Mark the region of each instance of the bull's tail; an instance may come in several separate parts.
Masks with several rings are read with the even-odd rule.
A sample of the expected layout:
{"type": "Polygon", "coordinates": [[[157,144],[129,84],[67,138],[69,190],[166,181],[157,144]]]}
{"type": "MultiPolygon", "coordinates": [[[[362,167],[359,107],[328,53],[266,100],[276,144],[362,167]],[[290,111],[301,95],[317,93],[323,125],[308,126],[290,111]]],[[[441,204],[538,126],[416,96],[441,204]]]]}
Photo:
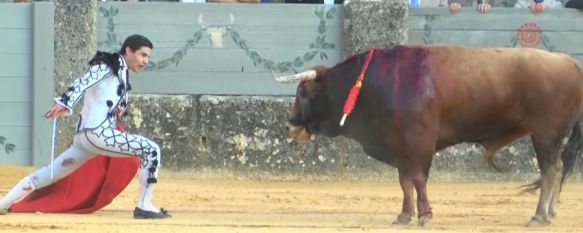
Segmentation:
{"type": "MultiPolygon", "coordinates": [[[[583,126],[583,122],[580,120],[573,126],[571,134],[568,141],[563,150],[561,155],[561,159],[563,164],[563,168],[560,187],[562,188],[562,186],[567,177],[572,173],[575,166],[579,160],[580,156],[583,151],[583,133],[581,127],[583,126]]],[[[523,190],[522,192],[533,192],[540,188],[541,182],[541,178],[532,183],[527,185],[522,186],[523,190]]]]}
{"type": "Polygon", "coordinates": [[[583,151],[583,135],[581,127],[583,123],[580,119],[574,126],[570,137],[562,153],[561,157],[563,164],[563,171],[561,179],[561,188],[567,176],[569,176],[573,171],[573,169],[577,163],[581,154],[583,151]]]}

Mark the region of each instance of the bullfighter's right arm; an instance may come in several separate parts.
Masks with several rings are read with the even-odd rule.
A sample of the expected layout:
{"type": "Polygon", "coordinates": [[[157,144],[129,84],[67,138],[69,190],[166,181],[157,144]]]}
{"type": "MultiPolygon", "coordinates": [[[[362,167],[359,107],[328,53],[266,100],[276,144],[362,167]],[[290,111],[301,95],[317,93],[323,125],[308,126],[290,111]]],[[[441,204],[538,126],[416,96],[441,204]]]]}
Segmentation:
{"type": "Polygon", "coordinates": [[[67,115],[71,115],[74,107],[84,94],[85,90],[96,84],[108,74],[111,72],[110,68],[104,64],[92,65],[85,74],[74,81],[61,96],[54,99],[56,103],[66,108],[67,110],[67,115]]]}

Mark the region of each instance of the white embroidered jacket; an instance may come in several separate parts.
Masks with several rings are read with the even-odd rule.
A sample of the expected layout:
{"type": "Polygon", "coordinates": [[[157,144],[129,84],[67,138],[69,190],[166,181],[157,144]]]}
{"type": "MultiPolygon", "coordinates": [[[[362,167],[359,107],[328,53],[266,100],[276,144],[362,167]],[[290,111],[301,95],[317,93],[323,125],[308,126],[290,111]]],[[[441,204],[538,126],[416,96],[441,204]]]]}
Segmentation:
{"type": "Polygon", "coordinates": [[[112,68],[103,63],[91,66],[84,75],[76,79],[60,97],[55,98],[56,102],[66,108],[69,112],[65,115],[71,115],[75,106],[82,97],[84,102],[77,125],[76,131],[78,132],[84,129],[94,129],[100,126],[107,127],[114,126],[119,116],[117,113],[125,113],[127,105],[129,87],[127,74],[128,70],[124,58],[120,55],[118,60],[119,64],[118,76],[115,74],[112,68]]]}

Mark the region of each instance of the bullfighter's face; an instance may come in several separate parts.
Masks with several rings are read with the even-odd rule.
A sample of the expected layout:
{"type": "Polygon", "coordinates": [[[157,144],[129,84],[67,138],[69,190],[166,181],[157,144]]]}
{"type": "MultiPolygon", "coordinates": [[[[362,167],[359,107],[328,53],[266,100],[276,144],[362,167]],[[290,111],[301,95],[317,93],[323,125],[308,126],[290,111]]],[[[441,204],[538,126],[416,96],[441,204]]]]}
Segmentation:
{"type": "Polygon", "coordinates": [[[147,47],[141,47],[137,50],[133,52],[129,46],[126,49],[124,56],[125,60],[126,60],[128,65],[128,69],[132,70],[132,71],[137,73],[138,72],[148,63],[151,52],[151,48],[147,47]]]}

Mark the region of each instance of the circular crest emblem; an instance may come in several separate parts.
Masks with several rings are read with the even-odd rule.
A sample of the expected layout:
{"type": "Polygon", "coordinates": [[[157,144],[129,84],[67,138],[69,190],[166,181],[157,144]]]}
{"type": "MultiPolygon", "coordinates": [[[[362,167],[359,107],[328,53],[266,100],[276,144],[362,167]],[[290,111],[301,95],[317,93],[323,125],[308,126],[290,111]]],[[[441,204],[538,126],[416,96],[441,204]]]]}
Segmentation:
{"type": "Polygon", "coordinates": [[[524,24],[517,30],[516,38],[517,42],[520,47],[527,48],[535,48],[539,47],[542,41],[543,37],[542,31],[540,27],[536,23],[530,22],[528,22],[524,24]]]}

